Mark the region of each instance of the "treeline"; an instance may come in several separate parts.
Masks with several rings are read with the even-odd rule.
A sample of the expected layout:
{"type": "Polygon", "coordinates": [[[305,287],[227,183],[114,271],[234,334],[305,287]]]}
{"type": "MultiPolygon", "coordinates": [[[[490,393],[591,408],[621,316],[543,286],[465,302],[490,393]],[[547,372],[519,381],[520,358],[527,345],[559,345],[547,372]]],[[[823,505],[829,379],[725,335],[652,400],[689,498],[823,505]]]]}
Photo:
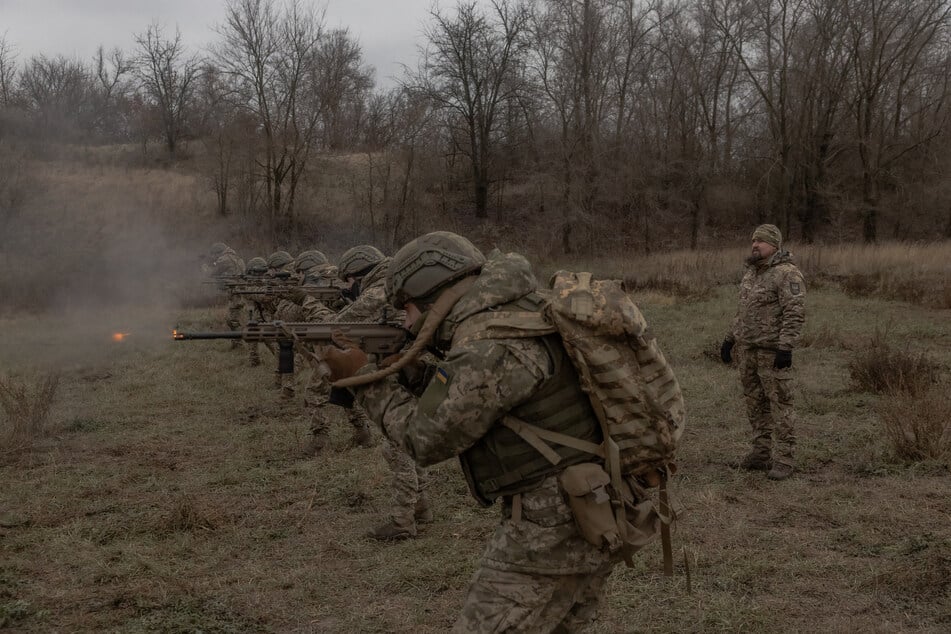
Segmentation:
{"type": "Polygon", "coordinates": [[[565,251],[595,248],[649,249],[658,244],[699,247],[760,221],[776,221],[788,235],[806,242],[951,237],[951,156],[948,143],[951,66],[951,0],[560,0],[465,2],[430,13],[416,66],[405,71],[393,88],[381,89],[349,30],[329,28],[324,13],[302,1],[226,0],[224,18],[204,52],[191,53],[180,36],[155,23],[136,36],[134,51],[100,51],[91,62],[39,55],[21,61],[7,40],[0,39],[0,137],[56,142],[161,144],[170,160],[191,154],[216,193],[219,214],[239,214],[294,232],[315,194],[321,159],[348,157],[351,201],[382,245],[396,244],[417,228],[420,217],[467,216],[495,225],[545,233],[565,251]]]}

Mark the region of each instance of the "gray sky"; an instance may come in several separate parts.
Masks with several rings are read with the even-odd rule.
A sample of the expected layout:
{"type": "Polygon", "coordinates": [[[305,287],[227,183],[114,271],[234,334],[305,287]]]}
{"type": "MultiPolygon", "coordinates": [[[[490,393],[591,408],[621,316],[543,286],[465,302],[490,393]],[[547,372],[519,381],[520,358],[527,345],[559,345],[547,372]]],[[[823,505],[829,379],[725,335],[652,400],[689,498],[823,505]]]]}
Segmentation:
{"type": "MultiPolygon", "coordinates": [[[[186,45],[197,51],[216,39],[211,27],[223,21],[224,0],[0,0],[0,33],[17,52],[21,62],[34,54],[62,55],[90,60],[101,43],[107,50],[116,47],[130,52],[133,47],[133,34],[144,32],[153,21],[165,26],[170,33],[178,26],[186,45]]],[[[433,0],[330,0],[319,2],[315,0],[316,6],[327,5],[327,26],[335,27],[344,26],[360,41],[366,63],[376,68],[378,84],[391,85],[389,77],[402,74],[398,62],[414,66],[417,55],[416,45],[421,41],[423,25],[427,23],[433,0]]],[[[442,0],[441,6],[453,6],[454,0],[442,0]]]]}

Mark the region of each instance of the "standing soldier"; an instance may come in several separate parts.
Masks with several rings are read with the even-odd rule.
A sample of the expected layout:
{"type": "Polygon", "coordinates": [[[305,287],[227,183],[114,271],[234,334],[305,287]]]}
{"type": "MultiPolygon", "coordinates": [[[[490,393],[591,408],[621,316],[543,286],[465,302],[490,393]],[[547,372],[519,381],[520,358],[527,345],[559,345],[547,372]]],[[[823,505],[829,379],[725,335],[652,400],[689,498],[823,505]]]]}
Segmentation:
{"type": "Polygon", "coordinates": [[[795,419],[792,403],[792,351],[800,342],[804,319],[805,282],[800,271],[792,262],[790,252],[782,250],[782,236],[779,228],[771,224],[764,224],[756,228],[752,235],[751,255],[745,260],[748,267],[740,286],[738,311],[721,346],[721,359],[728,364],[732,362],[734,345],[738,350],[738,360],[749,420],[753,430],[752,451],[739,462],[740,467],[747,470],[767,471],[767,477],[773,480],[785,480],[794,473],[795,419]]]}
{"type": "MultiPolygon", "coordinates": [[[[208,256],[208,263],[203,268],[205,274],[213,278],[225,278],[239,276],[245,273],[245,263],[238,257],[235,251],[222,242],[216,242],[211,246],[208,256]]],[[[229,292],[226,323],[231,331],[240,330],[243,324],[241,317],[243,302],[240,298],[229,292]]],[[[237,350],[240,346],[240,342],[232,339],[231,348],[237,350]]]]}
{"type": "MultiPolygon", "coordinates": [[[[606,580],[616,562],[610,553],[586,541],[577,526],[558,477],[567,466],[597,460],[579,449],[557,445],[558,464],[553,464],[506,425],[513,417],[593,443],[601,442],[600,426],[559,335],[508,338],[479,332],[478,323],[499,310],[540,310],[544,303],[528,262],[521,255],[493,252],[488,259],[467,239],[445,231],[424,235],[401,248],[390,263],[386,288],[392,305],[406,310],[406,327],[421,326],[418,344],[430,340],[445,355],[420,393],[411,391],[395,376],[352,388],[351,394],[386,435],[423,466],[458,456],[474,497],[487,506],[502,498],[502,520],[488,544],[453,631],[461,632],[542,631],[577,631],[594,621],[606,580]]],[[[334,379],[377,370],[358,348],[325,352],[334,379]]]]}

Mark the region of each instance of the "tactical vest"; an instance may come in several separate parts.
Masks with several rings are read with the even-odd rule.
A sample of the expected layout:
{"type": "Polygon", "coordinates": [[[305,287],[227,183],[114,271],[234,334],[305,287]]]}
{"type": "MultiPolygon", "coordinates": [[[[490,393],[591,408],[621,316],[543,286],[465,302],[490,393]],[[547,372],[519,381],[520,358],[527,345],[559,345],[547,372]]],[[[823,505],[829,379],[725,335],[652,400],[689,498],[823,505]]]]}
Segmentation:
{"type": "MultiPolygon", "coordinates": [[[[592,461],[592,454],[567,446],[552,447],[561,459],[556,465],[500,420],[477,442],[459,457],[472,495],[486,506],[491,505],[497,497],[521,493],[532,489],[547,477],[573,464],[592,461]]],[[[552,375],[530,399],[511,410],[509,416],[547,430],[596,443],[602,440],[599,424],[588,399],[581,389],[577,374],[556,334],[535,338],[546,347],[552,375]]],[[[517,311],[538,311],[545,304],[535,292],[524,298],[497,308],[493,308],[493,312],[508,310],[517,311]]],[[[464,335],[453,340],[465,339],[464,335]]]]}

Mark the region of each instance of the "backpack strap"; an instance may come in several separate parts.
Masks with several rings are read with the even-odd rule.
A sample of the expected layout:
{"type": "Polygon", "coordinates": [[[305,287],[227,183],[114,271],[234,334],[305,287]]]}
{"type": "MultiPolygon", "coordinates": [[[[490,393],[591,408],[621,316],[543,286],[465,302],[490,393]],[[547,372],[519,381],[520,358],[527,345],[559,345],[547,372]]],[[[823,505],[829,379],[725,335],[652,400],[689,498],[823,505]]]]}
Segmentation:
{"type": "Polygon", "coordinates": [[[511,415],[505,415],[502,420],[503,424],[517,434],[546,458],[553,464],[558,464],[562,459],[545,441],[547,441],[577,449],[604,458],[604,452],[601,445],[539,427],[511,415]]]}

